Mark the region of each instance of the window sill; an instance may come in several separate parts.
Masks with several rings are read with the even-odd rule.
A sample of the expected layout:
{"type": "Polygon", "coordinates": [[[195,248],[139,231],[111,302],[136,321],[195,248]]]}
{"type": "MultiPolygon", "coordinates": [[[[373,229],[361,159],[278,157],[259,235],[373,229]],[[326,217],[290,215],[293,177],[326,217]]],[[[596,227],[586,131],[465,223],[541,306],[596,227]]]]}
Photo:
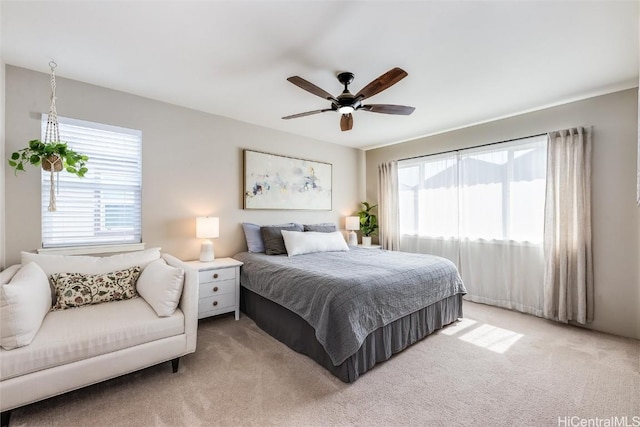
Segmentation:
{"type": "Polygon", "coordinates": [[[61,247],[57,248],[42,248],[37,250],[37,253],[41,254],[62,255],[90,255],[111,253],[136,251],[145,249],[145,243],[136,243],[134,244],[106,245],[98,246],[61,247]]]}

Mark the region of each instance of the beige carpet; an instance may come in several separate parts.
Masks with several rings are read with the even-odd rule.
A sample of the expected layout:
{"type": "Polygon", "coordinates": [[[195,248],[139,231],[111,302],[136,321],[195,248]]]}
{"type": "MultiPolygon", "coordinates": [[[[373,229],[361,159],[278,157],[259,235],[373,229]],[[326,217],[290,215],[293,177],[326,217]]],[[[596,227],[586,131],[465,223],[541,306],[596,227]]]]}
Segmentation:
{"type": "Polygon", "coordinates": [[[167,363],[12,411],[11,426],[31,425],[162,426],[242,426],[316,426],[339,425],[382,426],[409,425],[432,426],[572,426],[590,419],[625,421],[629,425],[640,426],[640,342],[554,323],[530,316],[473,303],[465,303],[465,319],[423,340],[362,376],[354,384],[345,384],[306,357],[294,352],[263,332],[246,315],[236,322],[232,316],[205,319],[200,322],[197,352],[182,359],[179,372],[173,375],[167,363]]]}

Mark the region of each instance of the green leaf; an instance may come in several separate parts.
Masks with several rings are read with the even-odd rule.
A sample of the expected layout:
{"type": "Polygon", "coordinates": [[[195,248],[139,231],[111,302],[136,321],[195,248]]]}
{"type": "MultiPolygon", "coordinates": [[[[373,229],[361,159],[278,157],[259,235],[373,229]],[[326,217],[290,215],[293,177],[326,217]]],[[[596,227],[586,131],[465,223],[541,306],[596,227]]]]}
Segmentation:
{"type": "Polygon", "coordinates": [[[55,141],[44,143],[41,140],[29,140],[28,147],[18,150],[11,155],[11,160],[8,159],[9,165],[17,170],[25,171],[24,165],[29,164],[36,166],[40,165],[43,159],[53,155],[57,155],[62,159],[63,167],[67,172],[82,176],[89,170],[85,167],[85,161],[88,161],[88,156],[80,154],[69,148],[66,142],[60,141],[55,141]]]}

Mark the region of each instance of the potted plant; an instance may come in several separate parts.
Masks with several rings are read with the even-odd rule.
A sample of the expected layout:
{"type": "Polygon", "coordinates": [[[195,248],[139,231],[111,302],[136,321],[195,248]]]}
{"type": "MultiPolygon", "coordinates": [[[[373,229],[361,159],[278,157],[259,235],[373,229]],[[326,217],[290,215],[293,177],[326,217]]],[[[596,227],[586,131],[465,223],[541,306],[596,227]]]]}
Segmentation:
{"type": "Polygon", "coordinates": [[[52,212],[56,211],[55,179],[54,172],[59,172],[63,170],[83,178],[88,170],[85,163],[88,159],[88,156],[80,154],[69,148],[66,143],[58,141],[52,142],[42,142],[39,140],[31,140],[27,147],[12,153],[11,157],[8,160],[9,165],[15,169],[15,174],[19,171],[25,171],[24,164],[30,164],[36,166],[40,166],[46,171],[50,171],[51,175],[51,180],[50,197],[48,210],[52,212]]]}
{"type": "Polygon", "coordinates": [[[360,221],[360,230],[363,236],[362,239],[362,246],[371,246],[371,236],[376,233],[378,226],[377,216],[371,212],[378,205],[371,205],[367,202],[363,202],[360,204],[364,205],[364,209],[358,212],[358,214],[360,221]]]}
{"type": "Polygon", "coordinates": [[[15,169],[15,174],[19,171],[25,171],[24,164],[30,164],[36,166],[41,166],[45,171],[58,172],[63,170],[81,177],[85,175],[88,170],[85,163],[89,158],[85,155],[80,154],[69,148],[65,142],[50,142],[44,143],[39,140],[30,140],[28,147],[24,148],[13,153],[8,161],[9,165],[15,169]]]}

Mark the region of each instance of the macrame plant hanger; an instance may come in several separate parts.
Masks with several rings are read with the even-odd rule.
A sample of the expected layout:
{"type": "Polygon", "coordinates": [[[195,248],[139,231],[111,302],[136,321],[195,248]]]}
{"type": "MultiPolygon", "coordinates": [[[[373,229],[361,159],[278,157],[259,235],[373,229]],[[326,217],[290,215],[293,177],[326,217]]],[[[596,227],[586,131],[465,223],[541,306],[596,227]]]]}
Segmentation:
{"type": "MultiPolygon", "coordinates": [[[[50,79],[51,85],[51,101],[47,119],[46,132],[45,130],[44,144],[51,143],[56,143],[60,142],[58,120],[56,108],[56,91],[55,69],[57,65],[54,61],[50,61],[49,64],[51,71],[51,75],[50,79]]],[[[55,157],[43,158],[43,169],[50,171],[50,197],[48,211],[52,212],[56,212],[56,194],[55,189],[56,185],[55,172],[62,170],[62,159],[56,156],[55,157]]]]}

